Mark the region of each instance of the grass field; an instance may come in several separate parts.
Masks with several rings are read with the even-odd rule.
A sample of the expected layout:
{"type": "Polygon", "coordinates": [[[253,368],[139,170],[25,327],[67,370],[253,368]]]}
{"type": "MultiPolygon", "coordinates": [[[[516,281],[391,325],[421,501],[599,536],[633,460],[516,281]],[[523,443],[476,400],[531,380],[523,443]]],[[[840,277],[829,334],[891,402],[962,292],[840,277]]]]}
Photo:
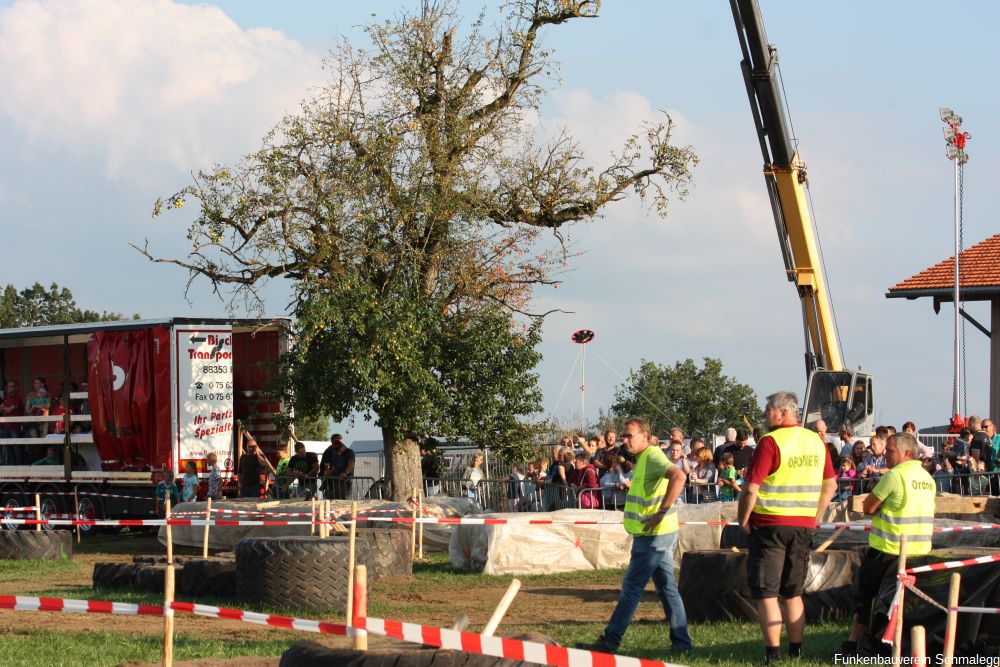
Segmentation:
{"type": "MultiPolygon", "coordinates": [[[[126,624],[135,620],[125,617],[111,629],[106,616],[31,612],[3,612],[0,619],[12,614],[37,618],[37,623],[0,626],[0,665],[38,665],[98,667],[132,661],[158,661],[162,645],[154,619],[146,619],[145,630],[126,624]]],[[[592,641],[600,634],[613,606],[614,590],[620,582],[621,570],[607,570],[561,574],[521,576],[522,590],[498,633],[507,635],[531,631],[547,634],[563,645],[592,641]],[[603,602],[583,602],[577,592],[596,589],[606,592],[603,602]]],[[[481,598],[484,619],[512,576],[487,577],[479,574],[452,571],[445,554],[432,554],[426,561],[414,564],[414,579],[392,579],[372,584],[370,616],[448,626],[456,611],[423,593],[447,591],[453,600],[481,598]]],[[[725,667],[760,664],[763,653],[756,623],[744,622],[697,624],[689,628],[697,650],[692,656],[669,656],[667,629],[653,602],[642,602],[641,616],[627,632],[620,653],[637,657],[674,661],[694,667],[714,665],[725,667]]],[[[93,590],[89,584],[91,564],[97,555],[134,553],[138,547],[135,538],[94,536],[86,540],[75,561],[0,561],[0,593],[9,594],[8,587],[17,585],[16,594],[162,604],[162,598],[152,594],[93,590]]],[[[177,632],[175,659],[277,656],[295,641],[317,639],[310,633],[259,629],[255,626],[198,618],[206,632],[177,632]]],[[[833,652],[847,633],[847,624],[821,624],[808,626],[804,658],[793,663],[802,667],[831,665],[833,652]]],[[[253,610],[318,619],[320,615],[286,609],[257,608],[253,610]]],[[[252,606],[234,600],[199,598],[202,603],[243,608],[252,606]]],[[[482,627],[482,619],[475,617],[469,629],[475,631],[482,627]]],[[[331,617],[331,621],[342,622],[342,617],[331,617]]]]}

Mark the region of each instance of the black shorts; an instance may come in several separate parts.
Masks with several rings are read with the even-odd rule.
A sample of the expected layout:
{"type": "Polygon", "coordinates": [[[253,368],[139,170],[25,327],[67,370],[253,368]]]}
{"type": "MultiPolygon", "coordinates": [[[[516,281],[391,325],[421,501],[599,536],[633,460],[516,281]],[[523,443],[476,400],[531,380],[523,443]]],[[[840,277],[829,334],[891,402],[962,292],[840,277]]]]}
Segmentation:
{"type": "Polygon", "coordinates": [[[870,624],[872,602],[880,593],[882,582],[888,572],[898,569],[898,556],[887,554],[869,546],[862,559],[853,591],[855,608],[859,623],[866,626],[870,624]]]}
{"type": "Polygon", "coordinates": [[[812,540],[815,530],[811,528],[783,526],[765,526],[752,528],[749,541],[749,554],[747,562],[747,578],[752,600],[779,597],[787,598],[798,597],[803,593],[812,540]]]}

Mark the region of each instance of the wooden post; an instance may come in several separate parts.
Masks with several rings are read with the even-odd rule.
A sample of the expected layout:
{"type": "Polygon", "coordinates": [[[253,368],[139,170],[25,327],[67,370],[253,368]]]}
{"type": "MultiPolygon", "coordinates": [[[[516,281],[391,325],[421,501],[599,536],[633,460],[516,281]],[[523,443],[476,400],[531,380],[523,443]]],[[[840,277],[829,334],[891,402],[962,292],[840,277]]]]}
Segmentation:
{"type": "Polygon", "coordinates": [[[317,506],[316,499],[314,496],[311,500],[311,516],[310,535],[316,535],[317,506]]]}
{"type": "Polygon", "coordinates": [[[173,564],[172,531],[170,523],[171,505],[170,494],[170,490],[168,486],[165,501],[165,528],[167,555],[167,564],[168,566],[173,564]]]}
{"type": "Polygon", "coordinates": [[[40,523],[36,523],[35,530],[37,531],[41,531],[42,527],[40,522],[42,518],[41,513],[40,494],[36,493],[34,497],[35,501],[35,519],[40,523]]]}
{"type": "MultiPolygon", "coordinates": [[[[74,497],[75,517],[78,521],[80,518],[80,509],[79,500],[78,487],[74,486],[74,497]]],[[[81,541],[81,528],[79,524],[76,524],[75,528],[76,536],[76,540],[79,545],[81,541]]]]}
{"type": "Polygon", "coordinates": [[[416,557],[416,541],[417,521],[416,523],[417,515],[417,488],[413,487],[411,496],[413,504],[412,515],[413,520],[411,534],[411,561],[416,557]]]}
{"type": "Polygon", "coordinates": [[[356,536],[358,511],[357,502],[353,501],[351,508],[351,523],[349,531],[348,577],[346,618],[348,626],[353,623],[354,590],[355,562],[356,556],[356,536]]]}
{"type": "MultiPolygon", "coordinates": [[[[904,615],[903,613],[906,588],[900,584],[900,591],[898,603],[898,613],[893,644],[893,652],[894,664],[899,664],[901,653],[903,633],[904,615]]],[[[898,562],[897,575],[903,576],[906,568],[907,552],[907,537],[905,534],[900,536],[900,552],[898,562]]]]}
{"type": "Polygon", "coordinates": [[[483,630],[482,634],[488,636],[492,636],[520,588],[521,584],[520,580],[515,578],[511,582],[483,630]]]}
{"type": "MultiPolygon", "coordinates": [[[[419,525],[418,542],[418,559],[422,561],[424,557],[423,551],[424,535],[424,525],[421,521],[419,525]]],[[[424,516],[422,500],[423,500],[423,491],[419,490],[417,495],[418,509],[418,518],[422,519],[424,516]]]]}
{"type": "Polygon", "coordinates": [[[956,637],[958,614],[956,610],[958,605],[961,580],[961,575],[957,572],[952,574],[950,584],[948,602],[948,610],[943,652],[944,666],[949,667],[953,664],[953,660],[956,637]]]}
{"type": "Polygon", "coordinates": [[[329,521],[330,505],[330,499],[324,499],[322,509],[321,537],[326,538],[330,537],[330,530],[328,522],[329,521]]]}
{"type": "Polygon", "coordinates": [[[165,573],[164,608],[164,630],[163,659],[162,663],[164,667],[172,667],[173,649],[174,611],[171,606],[174,601],[174,594],[175,576],[174,567],[169,561],[165,573]]]}
{"type": "MultiPolygon", "coordinates": [[[[355,567],[354,586],[354,602],[353,617],[349,625],[357,627],[357,620],[367,618],[367,574],[365,565],[359,565],[355,567]]],[[[355,629],[354,640],[354,650],[367,651],[368,647],[367,630],[355,629]]]]}
{"type": "MultiPolygon", "coordinates": [[[[206,524],[203,531],[203,542],[202,557],[207,559],[209,550],[209,532],[210,526],[206,524]]],[[[210,521],[212,517],[212,498],[208,497],[206,501],[205,520],[210,521]]]]}
{"type": "Polygon", "coordinates": [[[911,657],[914,659],[911,664],[916,665],[920,665],[929,664],[926,659],[926,650],[925,627],[917,625],[911,629],[911,657]]]}

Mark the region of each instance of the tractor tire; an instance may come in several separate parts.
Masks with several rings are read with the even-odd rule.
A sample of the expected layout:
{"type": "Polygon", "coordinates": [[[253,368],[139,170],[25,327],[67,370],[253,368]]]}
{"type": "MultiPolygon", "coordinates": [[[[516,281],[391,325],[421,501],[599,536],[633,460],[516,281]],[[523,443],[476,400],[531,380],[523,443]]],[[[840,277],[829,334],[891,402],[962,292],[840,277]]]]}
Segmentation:
{"type": "Polygon", "coordinates": [[[109,562],[111,563],[95,563],[92,579],[94,589],[130,589],[134,587],[139,566],[133,563],[109,562]]]}
{"type": "Polygon", "coordinates": [[[0,560],[47,560],[72,559],[73,551],[72,532],[64,530],[40,531],[32,530],[0,531],[0,560]]]}
{"type": "MultiPolygon", "coordinates": [[[[347,607],[349,538],[340,536],[328,538],[285,536],[287,537],[250,538],[240,541],[236,548],[236,592],[238,597],[247,601],[283,607],[321,611],[344,611],[347,607]]],[[[368,541],[357,540],[356,557],[358,563],[365,563],[369,552],[368,541]]]]}
{"type": "MultiPolygon", "coordinates": [[[[689,619],[696,622],[724,620],[757,620],[757,612],[746,581],[747,552],[720,551],[690,551],[683,557],[679,581],[679,587],[689,619]]],[[[853,612],[852,584],[860,564],[860,555],[854,551],[825,551],[811,554],[803,598],[807,620],[848,620],[853,612]]]]}
{"type": "Polygon", "coordinates": [[[359,528],[356,534],[356,538],[359,543],[363,541],[368,544],[369,552],[367,558],[363,560],[358,556],[357,563],[367,565],[369,579],[379,579],[387,577],[404,576],[408,577],[412,575],[411,535],[409,529],[359,528]]]}
{"type": "Polygon", "coordinates": [[[183,565],[183,574],[178,589],[180,593],[196,597],[207,596],[231,598],[235,597],[236,591],[236,564],[234,559],[213,559],[190,559],[183,565]]]}
{"type": "Polygon", "coordinates": [[[300,642],[295,644],[283,654],[279,663],[280,667],[514,667],[533,664],[514,660],[444,649],[409,646],[363,651],[329,648],[310,642],[300,642]]]}

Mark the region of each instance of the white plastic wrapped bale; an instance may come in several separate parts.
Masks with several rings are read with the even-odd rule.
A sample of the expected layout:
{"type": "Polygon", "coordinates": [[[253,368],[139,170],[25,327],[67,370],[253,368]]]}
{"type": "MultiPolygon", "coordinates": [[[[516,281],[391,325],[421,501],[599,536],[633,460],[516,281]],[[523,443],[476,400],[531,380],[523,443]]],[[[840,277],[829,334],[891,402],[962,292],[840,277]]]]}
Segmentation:
{"type": "Polygon", "coordinates": [[[565,509],[549,513],[503,513],[474,515],[478,518],[512,519],[514,523],[495,525],[456,525],[451,536],[449,555],[453,568],[492,574],[536,574],[626,567],[631,547],[631,538],[623,528],[621,512],[565,509]],[[523,521],[531,519],[561,521],[596,521],[607,522],[594,525],[554,524],[530,525],[523,521]]]}

